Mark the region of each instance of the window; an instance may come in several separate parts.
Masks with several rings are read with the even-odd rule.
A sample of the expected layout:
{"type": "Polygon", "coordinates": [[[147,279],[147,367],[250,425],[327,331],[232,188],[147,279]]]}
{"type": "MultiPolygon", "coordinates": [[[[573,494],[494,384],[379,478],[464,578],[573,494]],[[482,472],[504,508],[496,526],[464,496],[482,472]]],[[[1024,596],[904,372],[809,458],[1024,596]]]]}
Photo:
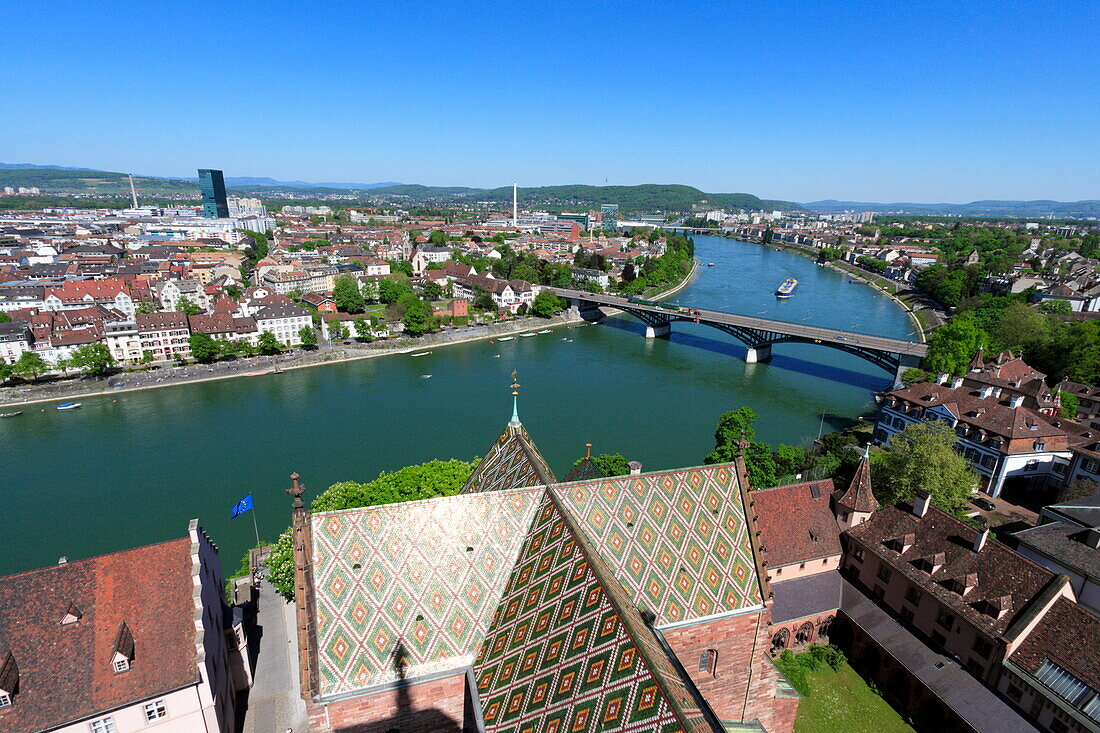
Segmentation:
{"type": "Polygon", "coordinates": [[[946,638],[938,631],[934,630],[932,634],[931,640],[933,646],[939,648],[943,648],[946,642],[946,638]]]}
{"type": "Polygon", "coordinates": [[[912,610],[906,607],[902,607],[900,610],[900,614],[903,619],[908,623],[912,623],[914,618],[914,614],[912,610]]]}
{"type": "Polygon", "coordinates": [[[881,564],[877,573],[877,577],[884,582],[888,583],[891,577],[891,569],[885,564],[881,564]]]}
{"type": "Polygon", "coordinates": [[[1025,471],[1036,471],[1038,468],[1038,460],[1029,460],[1026,464],[1024,468],[1025,471]]]}
{"type": "Polygon", "coordinates": [[[160,700],[144,705],[144,712],[147,723],[157,720],[167,717],[167,714],[164,700],[160,700]]]}
{"type": "Polygon", "coordinates": [[[983,658],[988,659],[992,651],[993,647],[992,643],[985,639],[979,637],[974,641],[973,649],[977,654],[983,658]]]}
{"type": "Polygon", "coordinates": [[[1006,691],[1007,696],[1013,701],[1019,703],[1022,697],[1022,690],[1014,684],[1009,684],[1006,691]]]}
{"type": "Polygon", "coordinates": [[[1095,474],[1100,472],[1100,462],[1091,459],[1084,461],[1083,470],[1089,473],[1095,474]]]}
{"type": "Polygon", "coordinates": [[[125,672],[129,670],[130,664],[128,659],[116,659],[113,664],[114,670],[116,674],[125,672]]]}
{"type": "Polygon", "coordinates": [[[6,693],[0,693],[0,708],[5,708],[11,706],[11,697],[6,693]]]}
{"type": "Polygon", "coordinates": [[[864,558],[864,549],[861,547],[855,547],[852,553],[852,557],[855,561],[863,563],[864,558]]]}
{"type": "Polygon", "coordinates": [[[936,623],[949,631],[952,626],[954,621],[955,620],[953,614],[949,612],[946,608],[941,608],[937,618],[936,623]]]}
{"type": "Polygon", "coordinates": [[[116,733],[117,730],[112,717],[108,717],[99,720],[93,721],[90,726],[92,733],[116,733]]]}
{"type": "Polygon", "coordinates": [[[1063,721],[1053,717],[1049,725],[1051,733],[1069,733],[1069,726],[1063,721]]]}
{"type": "Polygon", "coordinates": [[[909,585],[905,594],[905,600],[915,606],[919,606],[921,593],[918,587],[914,585],[909,585]]]}
{"type": "Polygon", "coordinates": [[[1053,465],[1053,469],[1056,473],[1061,474],[1067,473],[1068,469],[1068,465],[1056,461],[1053,465]]]}
{"type": "Polygon", "coordinates": [[[1044,441],[1034,441],[1033,446],[1034,450],[1039,451],[1043,451],[1046,449],[1046,445],[1044,441]]]}

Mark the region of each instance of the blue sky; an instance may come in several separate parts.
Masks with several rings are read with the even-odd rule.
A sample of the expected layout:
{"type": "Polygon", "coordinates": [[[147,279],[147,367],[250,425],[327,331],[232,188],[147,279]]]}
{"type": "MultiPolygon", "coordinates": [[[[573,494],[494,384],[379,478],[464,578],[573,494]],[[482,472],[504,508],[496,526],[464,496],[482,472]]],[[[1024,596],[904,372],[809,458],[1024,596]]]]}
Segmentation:
{"type": "Polygon", "coordinates": [[[479,186],[666,182],[690,184],[710,192],[744,192],[789,200],[964,201],[979,199],[1100,199],[1100,2],[1082,2],[552,2],[465,3],[451,2],[74,2],[6,3],[0,8],[5,72],[0,75],[0,160],[79,166],[166,176],[194,176],[196,167],[221,167],[228,174],[322,181],[392,181],[479,186]]]}

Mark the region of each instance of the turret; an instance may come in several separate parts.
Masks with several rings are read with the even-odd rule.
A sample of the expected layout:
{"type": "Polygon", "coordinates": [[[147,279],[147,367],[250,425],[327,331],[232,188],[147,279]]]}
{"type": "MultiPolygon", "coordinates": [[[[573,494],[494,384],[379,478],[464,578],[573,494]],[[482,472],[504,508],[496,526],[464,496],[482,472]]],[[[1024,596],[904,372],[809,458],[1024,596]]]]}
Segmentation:
{"type": "Polygon", "coordinates": [[[834,513],[842,530],[847,529],[867,521],[873,512],[879,508],[879,504],[873,495],[870,472],[869,451],[869,445],[865,450],[854,475],[845,491],[834,497],[834,513]]]}

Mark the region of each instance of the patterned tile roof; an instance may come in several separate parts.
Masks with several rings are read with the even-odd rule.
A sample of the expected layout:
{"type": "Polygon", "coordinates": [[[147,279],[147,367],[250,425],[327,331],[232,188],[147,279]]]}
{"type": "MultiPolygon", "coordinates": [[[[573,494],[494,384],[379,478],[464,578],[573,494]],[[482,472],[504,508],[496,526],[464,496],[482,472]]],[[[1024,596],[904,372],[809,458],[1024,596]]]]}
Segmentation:
{"type": "Polygon", "coordinates": [[[328,696],[396,680],[393,655],[399,641],[406,649],[409,677],[470,665],[477,653],[545,488],[446,497],[406,503],[315,514],[312,519],[317,618],[317,634],[321,695],[328,696]]]}
{"type": "Polygon", "coordinates": [[[644,647],[657,644],[637,612],[623,599],[615,603],[615,593],[623,594],[614,579],[602,580],[598,563],[591,563],[582,539],[570,525],[551,496],[545,494],[474,669],[487,732],[500,733],[605,729],[672,732],[691,730],[711,730],[684,683],[658,649],[656,654],[644,647]]]}
{"type": "Polygon", "coordinates": [[[553,488],[554,493],[590,540],[637,606],[654,612],[659,626],[761,605],[762,599],[736,476],[732,463],[712,466],[605,479],[553,488]]]}
{"type": "Polygon", "coordinates": [[[563,482],[567,482],[590,480],[605,478],[603,473],[591,458],[585,457],[564,477],[563,482]]]}
{"type": "Polygon", "coordinates": [[[516,418],[509,423],[475,469],[461,493],[487,492],[550,484],[558,481],[526,430],[516,418]]]}

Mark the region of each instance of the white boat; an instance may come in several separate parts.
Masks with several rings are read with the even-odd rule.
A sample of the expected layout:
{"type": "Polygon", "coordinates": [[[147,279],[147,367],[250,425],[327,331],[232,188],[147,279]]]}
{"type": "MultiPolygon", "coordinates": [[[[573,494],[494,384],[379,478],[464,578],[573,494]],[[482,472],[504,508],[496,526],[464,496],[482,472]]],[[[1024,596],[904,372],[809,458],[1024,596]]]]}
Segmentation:
{"type": "Polygon", "coordinates": [[[66,410],[80,408],[82,403],[76,402],[69,402],[58,405],[57,410],[66,410]]]}
{"type": "Polygon", "coordinates": [[[534,337],[537,333],[535,333],[531,332],[527,333],[520,334],[521,337],[524,338],[534,337]]]}
{"type": "Polygon", "coordinates": [[[427,351],[423,352],[417,353],[410,355],[413,357],[421,357],[426,356],[432,353],[431,351],[427,351]]]}
{"type": "Polygon", "coordinates": [[[545,329],[537,331],[538,334],[546,334],[551,333],[553,332],[549,329],[545,329]]]}
{"type": "Polygon", "coordinates": [[[430,374],[424,374],[420,375],[421,380],[422,379],[428,379],[432,377],[432,375],[430,374]]]}
{"type": "Polygon", "coordinates": [[[500,338],[497,340],[503,342],[514,340],[514,336],[508,336],[500,338]]]}
{"type": "Polygon", "coordinates": [[[796,279],[791,278],[786,280],[779,287],[776,292],[776,297],[781,298],[790,298],[795,288],[799,284],[796,279]]]}

